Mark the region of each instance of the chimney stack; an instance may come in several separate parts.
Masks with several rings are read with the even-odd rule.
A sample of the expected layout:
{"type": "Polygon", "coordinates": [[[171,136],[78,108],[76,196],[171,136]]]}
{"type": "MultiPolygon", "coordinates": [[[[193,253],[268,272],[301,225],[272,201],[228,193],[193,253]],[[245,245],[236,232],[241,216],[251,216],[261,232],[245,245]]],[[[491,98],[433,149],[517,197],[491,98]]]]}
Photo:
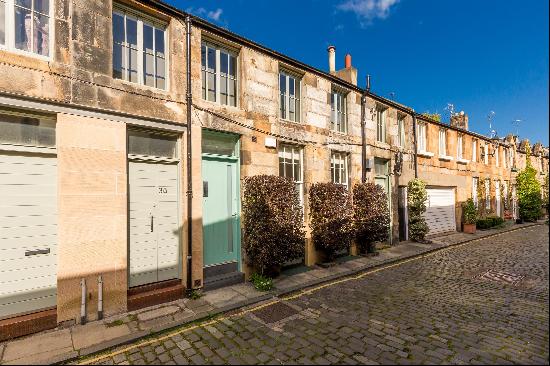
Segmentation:
{"type": "Polygon", "coordinates": [[[335,68],[335,46],[332,46],[332,45],[327,48],[328,54],[329,67],[329,71],[330,73],[334,73],[336,71],[335,68]]]}
{"type": "Polygon", "coordinates": [[[347,55],[346,53],[345,60],[345,68],[347,69],[351,68],[352,64],[351,54],[350,56],[349,52],[347,55]]]}
{"type": "Polygon", "coordinates": [[[468,130],[468,115],[463,112],[465,111],[461,111],[460,113],[454,114],[450,117],[450,125],[454,127],[462,128],[463,129],[468,130]]]}

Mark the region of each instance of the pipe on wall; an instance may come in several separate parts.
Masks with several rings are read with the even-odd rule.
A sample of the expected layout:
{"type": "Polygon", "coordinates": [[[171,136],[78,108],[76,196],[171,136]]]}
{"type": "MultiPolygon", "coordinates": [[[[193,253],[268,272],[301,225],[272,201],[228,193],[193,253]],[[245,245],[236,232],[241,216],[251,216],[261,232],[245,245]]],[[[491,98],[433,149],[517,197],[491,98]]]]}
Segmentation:
{"type": "Polygon", "coordinates": [[[367,75],[366,88],[363,92],[361,98],[361,148],[362,146],[361,155],[361,182],[364,183],[366,182],[366,134],[365,129],[366,121],[365,123],[366,111],[365,112],[366,104],[366,100],[367,96],[370,91],[370,75],[367,75]]]}
{"type": "Polygon", "coordinates": [[[192,224],[192,201],[193,197],[192,182],[192,130],[191,125],[192,99],[191,76],[191,19],[190,15],[186,15],[185,19],[186,31],[186,95],[187,113],[186,117],[187,127],[186,133],[187,151],[187,285],[186,287],[188,292],[192,290],[192,224]]]}
{"type": "Polygon", "coordinates": [[[411,113],[413,120],[413,130],[414,150],[414,166],[415,178],[418,178],[418,169],[417,156],[418,152],[417,141],[417,124],[416,115],[413,108],[411,112],[411,113]]]}
{"type": "Polygon", "coordinates": [[[80,323],[85,325],[86,321],[86,295],[87,297],[86,283],[84,278],[82,278],[80,282],[81,288],[81,306],[80,323]]]}
{"type": "Polygon", "coordinates": [[[103,319],[103,282],[102,277],[100,274],[98,277],[98,307],[97,312],[98,320],[99,320],[103,319]]]}

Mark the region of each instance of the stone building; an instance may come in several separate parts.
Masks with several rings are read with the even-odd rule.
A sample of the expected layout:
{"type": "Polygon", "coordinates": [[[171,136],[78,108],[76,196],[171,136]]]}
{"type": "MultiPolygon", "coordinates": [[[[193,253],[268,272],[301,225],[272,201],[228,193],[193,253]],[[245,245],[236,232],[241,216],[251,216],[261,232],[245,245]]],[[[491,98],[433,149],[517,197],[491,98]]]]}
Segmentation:
{"type": "MultiPolygon", "coordinates": [[[[488,181],[489,211],[505,214],[499,191],[513,192],[514,174],[525,165],[526,144],[519,144],[513,136],[499,141],[468,131],[467,115],[456,115],[450,125],[433,121],[357,85],[357,72],[347,54],[344,68],[336,70],[335,47],[329,48],[329,71],[319,70],[192,16],[189,61],[187,56],[185,13],[155,0],[132,1],[64,0],[16,2],[0,1],[0,144],[0,267],[0,340],[51,327],[93,320],[184,296],[184,289],[222,286],[243,279],[247,269],[241,254],[240,232],[241,181],[256,174],[280,174],[293,179],[301,195],[307,225],[309,188],[312,183],[333,181],[350,187],[362,179],[362,131],[366,140],[365,179],[381,185],[388,193],[392,216],[391,245],[406,239],[406,220],[402,217],[406,184],[417,174],[430,188],[429,222],[434,232],[460,230],[461,203],[478,191],[472,187],[488,181]],[[187,103],[187,61],[190,66],[192,106],[187,103]]],[[[538,144],[529,158],[542,175],[548,173],[548,149],[538,144]]],[[[321,259],[308,238],[304,264],[313,265],[321,259]]]]}

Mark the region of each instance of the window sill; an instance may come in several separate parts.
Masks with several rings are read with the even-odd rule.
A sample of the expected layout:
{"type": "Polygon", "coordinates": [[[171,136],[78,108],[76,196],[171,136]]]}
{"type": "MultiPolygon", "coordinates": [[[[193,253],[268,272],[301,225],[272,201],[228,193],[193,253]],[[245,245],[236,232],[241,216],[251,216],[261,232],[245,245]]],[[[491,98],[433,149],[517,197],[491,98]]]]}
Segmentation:
{"type": "Polygon", "coordinates": [[[461,159],[457,159],[457,163],[462,164],[467,164],[471,162],[469,160],[460,158],[461,159]]]}
{"type": "Polygon", "coordinates": [[[446,161],[450,161],[454,160],[453,157],[449,156],[441,155],[438,156],[439,160],[446,161]]]}
{"type": "Polygon", "coordinates": [[[426,151],[420,151],[416,154],[422,157],[425,157],[430,158],[434,156],[434,153],[433,153],[426,151]]]}
{"type": "Polygon", "coordinates": [[[145,91],[149,91],[167,96],[171,94],[168,88],[163,89],[142,84],[114,77],[111,78],[114,82],[126,87],[129,87],[145,91]]]}

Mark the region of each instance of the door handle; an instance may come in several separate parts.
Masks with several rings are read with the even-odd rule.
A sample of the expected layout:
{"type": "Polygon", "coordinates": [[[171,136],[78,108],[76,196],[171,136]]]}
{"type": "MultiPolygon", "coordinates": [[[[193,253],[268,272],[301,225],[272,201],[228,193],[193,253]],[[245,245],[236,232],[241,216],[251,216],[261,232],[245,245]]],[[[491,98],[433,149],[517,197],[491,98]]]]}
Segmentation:
{"type": "Polygon", "coordinates": [[[50,248],[45,248],[47,249],[41,249],[35,250],[25,251],[25,256],[31,256],[36,255],[49,254],[50,252],[50,248]]]}
{"type": "Polygon", "coordinates": [[[150,232],[153,232],[154,228],[153,230],[154,220],[154,216],[151,215],[150,228],[150,232]]]}

